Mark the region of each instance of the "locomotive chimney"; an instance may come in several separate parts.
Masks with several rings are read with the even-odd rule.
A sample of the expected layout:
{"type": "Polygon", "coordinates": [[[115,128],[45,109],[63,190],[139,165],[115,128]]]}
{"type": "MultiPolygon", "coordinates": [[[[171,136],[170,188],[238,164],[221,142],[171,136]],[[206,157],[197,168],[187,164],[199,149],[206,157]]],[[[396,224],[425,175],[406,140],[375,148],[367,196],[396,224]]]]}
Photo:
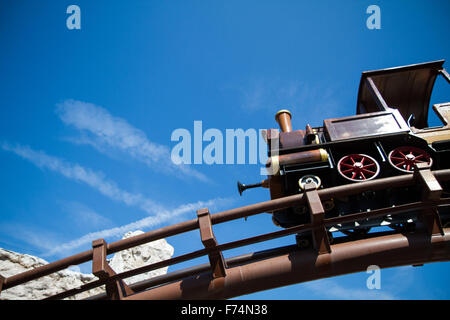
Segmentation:
{"type": "Polygon", "coordinates": [[[291,132],[292,130],[291,119],[291,115],[290,111],[289,111],[285,109],[278,111],[275,116],[275,118],[278,123],[280,127],[282,132],[291,132]]]}

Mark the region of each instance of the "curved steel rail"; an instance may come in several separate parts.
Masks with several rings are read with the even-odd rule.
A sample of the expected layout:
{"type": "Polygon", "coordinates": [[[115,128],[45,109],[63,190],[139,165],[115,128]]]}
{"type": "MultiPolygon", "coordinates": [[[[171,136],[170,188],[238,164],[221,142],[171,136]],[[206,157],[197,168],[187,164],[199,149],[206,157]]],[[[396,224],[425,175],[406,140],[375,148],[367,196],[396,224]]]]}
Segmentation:
{"type": "Polygon", "coordinates": [[[128,300],[171,299],[224,299],[303,282],[357,272],[366,271],[368,266],[375,265],[384,268],[406,265],[411,265],[450,260],[450,228],[446,228],[444,236],[430,237],[425,233],[404,235],[400,234],[390,235],[338,244],[331,246],[331,253],[319,255],[313,250],[296,250],[274,257],[227,269],[227,277],[212,279],[211,273],[205,272],[199,275],[194,275],[172,283],[129,296],[123,299],[128,300]]]}
{"type": "Polygon", "coordinates": [[[363,265],[367,266],[366,262],[377,257],[387,260],[385,264],[378,261],[374,263],[381,267],[449,260],[449,229],[442,229],[436,209],[441,206],[450,204],[450,198],[440,198],[439,181],[450,181],[450,169],[432,171],[425,169],[411,174],[368,181],[312,191],[224,211],[210,215],[207,209],[198,210],[198,218],[155,230],[130,238],[108,244],[102,239],[94,241],[92,249],[7,278],[0,277],[0,290],[4,290],[64,269],[70,266],[93,261],[93,273],[100,278],[95,281],[61,293],[49,298],[60,299],[106,284],[107,294],[95,298],[126,299],[140,298],[157,299],[166,297],[181,298],[226,298],[283,285],[347,273],[360,271],[363,265]],[[337,224],[414,211],[424,212],[423,217],[427,232],[416,235],[388,235],[378,238],[355,241],[344,244],[329,245],[327,237],[323,237],[323,227],[337,224]],[[106,255],[110,254],[156,240],[191,231],[199,228],[204,247],[206,248],[132,270],[117,274],[106,264],[106,255]],[[212,225],[266,212],[277,210],[300,204],[308,204],[311,212],[311,223],[297,226],[266,234],[222,244],[216,242],[212,229],[212,225]],[[422,201],[360,213],[351,214],[334,218],[324,219],[321,201],[360,193],[367,190],[376,190],[409,186],[416,184],[423,184],[424,196],[422,201]],[[315,238],[316,245],[312,251],[298,251],[293,247],[275,249],[265,252],[251,254],[226,260],[221,256],[223,251],[304,231],[312,231],[315,238]],[[199,257],[209,255],[210,264],[175,272],[129,286],[125,285],[122,279],[199,257]],[[274,273],[259,271],[257,278],[251,275],[250,266],[254,270],[279,270],[274,273]],[[251,289],[247,288],[240,290],[243,282],[250,285],[251,289]],[[202,291],[201,288],[212,288],[212,291],[202,291]],[[138,292],[155,286],[159,287],[142,292],[138,292]],[[198,284],[192,284],[192,275],[198,284]],[[296,274],[299,267],[302,275],[296,274]],[[167,290],[175,290],[170,295],[167,290]],[[278,280],[273,282],[266,277],[278,280]],[[272,258],[257,260],[268,256],[272,258]],[[247,267],[240,264],[247,263],[247,267]]]}

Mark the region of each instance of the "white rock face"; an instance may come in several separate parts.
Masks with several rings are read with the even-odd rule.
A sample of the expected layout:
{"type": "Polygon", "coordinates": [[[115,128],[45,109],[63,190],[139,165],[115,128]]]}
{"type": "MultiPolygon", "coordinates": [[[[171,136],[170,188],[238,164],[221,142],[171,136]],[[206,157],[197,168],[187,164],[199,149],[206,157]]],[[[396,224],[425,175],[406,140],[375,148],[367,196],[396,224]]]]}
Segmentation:
{"type": "MultiPolygon", "coordinates": [[[[93,274],[84,274],[68,270],[63,270],[58,272],[29,282],[6,290],[2,291],[0,295],[0,300],[30,300],[43,299],[69,289],[74,288],[97,279],[93,274]]],[[[27,271],[49,263],[42,259],[26,254],[22,254],[0,248],[0,273],[3,277],[7,277],[27,271]]],[[[80,299],[103,292],[105,288],[99,287],[70,298],[73,299],[80,299]]]]}
{"type": "MultiPolygon", "coordinates": [[[[169,245],[165,239],[161,239],[139,246],[135,247],[119,252],[117,252],[109,262],[112,269],[117,273],[119,273],[164,260],[170,259],[174,252],[174,248],[170,245],[169,245]]],[[[167,272],[168,267],[159,269],[124,279],[125,283],[130,284],[141,281],[164,274],[167,272]]],[[[136,231],[134,232],[128,232],[124,235],[123,239],[139,235],[145,232],[141,231],[136,231]]]]}
{"type": "MultiPolygon", "coordinates": [[[[93,274],[85,274],[66,269],[6,290],[3,290],[0,295],[0,300],[32,300],[43,299],[64,291],[70,289],[78,287],[86,283],[97,280],[93,274]]],[[[171,258],[174,252],[174,248],[163,239],[156,241],[116,253],[110,261],[110,266],[118,273],[163,260],[171,258]]],[[[35,268],[48,263],[43,259],[26,254],[22,254],[0,248],[0,275],[7,277],[35,268]]],[[[129,284],[167,273],[167,267],[125,279],[125,282],[129,284]]],[[[67,299],[81,299],[104,292],[104,285],[69,298],[67,299]]],[[[142,231],[127,232],[123,238],[128,238],[143,233],[142,231]]]]}

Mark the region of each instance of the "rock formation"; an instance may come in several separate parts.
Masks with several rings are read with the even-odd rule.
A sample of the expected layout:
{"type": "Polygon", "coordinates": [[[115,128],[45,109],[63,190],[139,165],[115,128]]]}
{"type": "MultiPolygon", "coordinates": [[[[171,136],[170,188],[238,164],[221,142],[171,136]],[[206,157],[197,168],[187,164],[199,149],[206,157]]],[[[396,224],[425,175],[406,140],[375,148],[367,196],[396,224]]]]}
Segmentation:
{"type": "MultiPolygon", "coordinates": [[[[69,289],[75,288],[98,279],[92,274],[85,274],[71,270],[66,269],[12,288],[2,291],[0,295],[0,300],[31,300],[42,299],[51,296],[69,289]]],[[[116,253],[109,262],[111,267],[118,273],[163,260],[170,259],[175,249],[163,239],[162,239],[116,253]]],[[[29,270],[48,263],[48,262],[40,258],[26,254],[22,254],[0,248],[0,275],[7,277],[29,270]]],[[[127,284],[133,283],[166,273],[167,267],[125,279],[124,279],[127,284]]],[[[68,299],[81,299],[104,292],[104,286],[81,293],[68,299]]],[[[143,233],[142,231],[127,232],[123,238],[128,238],[143,233]]]]}
{"type": "MultiPolygon", "coordinates": [[[[174,252],[174,248],[167,243],[163,238],[146,244],[118,252],[117,252],[109,262],[110,265],[115,272],[119,273],[157,262],[171,258],[174,252]]],[[[124,279],[127,284],[138,282],[153,277],[163,274],[167,272],[168,267],[163,268],[152,271],[124,279]]],[[[127,232],[123,238],[128,238],[144,233],[141,231],[127,232]]]]}

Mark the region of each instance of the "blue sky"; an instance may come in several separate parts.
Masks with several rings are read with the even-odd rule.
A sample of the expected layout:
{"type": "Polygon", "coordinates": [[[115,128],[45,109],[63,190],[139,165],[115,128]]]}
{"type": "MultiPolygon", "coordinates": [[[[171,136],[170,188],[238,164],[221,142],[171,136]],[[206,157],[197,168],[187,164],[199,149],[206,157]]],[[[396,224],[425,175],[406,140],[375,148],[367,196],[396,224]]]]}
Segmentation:
{"type": "MultiPolygon", "coordinates": [[[[0,5],[0,180],[0,247],[39,256],[51,261],[88,249],[93,239],[103,237],[109,242],[118,240],[127,231],[135,229],[149,230],[194,218],[196,209],[207,206],[213,212],[269,199],[267,190],[251,190],[239,198],[235,181],[254,182],[260,180],[259,165],[192,165],[181,168],[171,165],[168,155],[175,144],[169,139],[176,128],[193,130],[194,120],[202,120],[204,129],[216,128],[224,132],[228,128],[277,128],[273,115],[278,109],[287,108],[293,112],[293,127],[302,130],[307,123],[318,127],[324,119],[355,114],[357,89],[362,71],[384,68],[449,58],[450,44],[446,41],[450,27],[447,17],[450,8],[449,1],[172,1],[2,1],[0,5]],[[66,8],[73,3],[81,8],[81,30],[68,30],[66,8]],[[374,3],[381,8],[381,30],[368,30],[366,8],[374,3]]],[[[366,289],[367,274],[359,273],[271,290],[242,297],[250,299],[342,299],[351,298],[450,299],[449,262],[416,268],[406,267],[382,270],[382,290],[366,289]]],[[[216,226],[214,230],[220,243],[275,230],[269,214],[216,226]]],[[[202,247],[197,232],[167,239],[177,255],[202,247]]],[[[291,237],[227,252],[226,256],[294,243],[291,237]]],[[[438,78],[431,103],[448,101],[449,91],[443,80],[438,78]]],[[[90,272],[89,265],[81,265],[81,271],[90,272]]],[[[176,265],[171,271],[188,265],[176,265]]],[[[206,258],[192,263],[204,263],[206,258]]]]}

